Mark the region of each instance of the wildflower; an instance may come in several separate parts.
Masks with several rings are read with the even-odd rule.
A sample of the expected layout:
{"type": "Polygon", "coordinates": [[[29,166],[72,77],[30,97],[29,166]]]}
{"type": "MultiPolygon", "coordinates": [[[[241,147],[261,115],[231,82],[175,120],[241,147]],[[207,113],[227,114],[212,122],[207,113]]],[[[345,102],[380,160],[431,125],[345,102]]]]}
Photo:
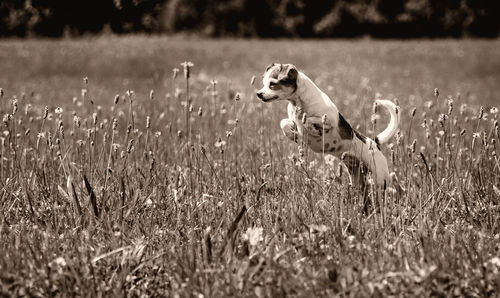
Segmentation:
{"type": "Polygon", "coordinates": [[[116,154],[117,150],[121,147],[121,145],[117,143],[113,143],[115,144],[112,144],[112,149],[116,154]]]}
{"type": "Polygon", "coordinates": [[[114,131],[116,131],[118,123],[118,121],[115,117],[113,120],[112,129],[114,131]]]}
{"type": "Polygon", "coordinates": [[[327,120],[327,116],[328,115],[324,114],[321,119],[322,124],[325,125],[327,120]]]}
{"type": "Polygon", "coordinates": [[[184,75],[185,79],[189,79],[190,77],[190,71],[191,67],[195,66],[194,65],[192,62],[186,61],[180,64],[183,66],[184,70],[184,75]]]}
{"type": "Polygon", "coordinates": [[[81,119],[77,116],[75,115],[73,119],[74,123],[74,125],[78,128],[80,128],[81,124],[81,119]]]}
{"type": "Polygon", "coordinates": [[[467,104],[465,103],[463,103],[460,107],[460,115],[463,115],[465,112],[467,108],[467,104]]]}
{"type": "Polygon", "coordinates": [[[178,68],[173,68],[173,77],[171,77],[175,80],[178,74],[179,70],[178,68]]]}
{"type": "Polygon", "coordinates": [[[462,136],[466,133],[466,129],[462,129],[460,132],[460,136],[462,136]]]}
{"type": "Polygon", "coordinates": [[[478,118],[479,120],[483,119],[484,113],[484,107],[482,106],[481,105],[478,118]]]}
{"type": "Polygon", "coordinates": [[[250,83],[251,86],[253,86],[255,82],[256,78],[254,74],[251,78],[250,83]]]}
{"type": "Polygon", "coordinates": [[[444,128],[444,124],[447,119],[448,118],[446,114],[442,114],[440,115],[438,120],[442,128],[443,126],[444,128]]]}
{"type": "Polygon", "coordinates": [[[97,123],[97,113],[94,112],[92,115],[93,123],[95,126],[97,123]]]}
{"type": "Polygon", "coordinates": [[[424,104],[424,105],[427,109],[431,109],[432,108],[434,103],[431,101],[426,101],[424,104]]]}
{"type": "Polygon", "coordinates": [[[473,135],[473,139],[479,138],[480,137],[480,133],[478,132],[474,132],[473,135]]]}
{"type": "Polygon", "coordinates": [[[241,96],[239,92],[237,92],[234,97],[235,102],[236,101],[239,101],[241,98],[241,96]]]}
{"type": "Polygon", "coordinates": [[[454,100],[451,98],[449,98],[448,101],[448,115],[452,115],[451,114],[453,110],[453,106],[454,100]]]}
{"type": "Polygon", "coordinates": [[[147,116],[146,119],[146,128],[149,129],[151,125],[151,121],[150,116],[147,116]]]}
{"type": "Polygon", "coordinates": [[[118,104],[120,97],[117,93],[114,98],[114,103],[115,105],[118,104]]]}
{"type": "Polygon", "coordinates": [[[232,136],[232,132],[230,131],[226,131],[226,137],[228,138],[232,136]]]}
{"type": "Polygon", "coordinates": [[[81,90],[81,94],[82,98],[86,98],[85,97],[87,93],[87,89],[83,88],[81,90]]]}
{"type": "Polygon", "coordinates": [[[336,157],[332,155],[325,155],[324,159],[326,164],[326,165],[331,166],[331,167],[335,165],[335,163],[336,157]]]}
{"type": "Polygon", "coordinates": [[[413,107],[413,108],[410,113],[411,117],[413,118],[415,116],[416,112],[416,107],[413,107]]]}
{"type": "Polygon", "coordinates": [[[13,107],[13,113],[11,114],[15,115],[17,113],[18,107],[18,103],[17,99],[13,99],[12,103],[13,107]]]}
{"type": "Polygon", "coordinates": [[[84,77],[83,80],[86,86],[88,83],[88,77],[84,77]]]}
{"type": "Polygon", "coordinates": [[[416,144],[417,140],[415,139],[414,139],[410,147],[412,153],[415,153],[416,149],[416,144]]]}
{"type": "Polygon", "coordinates": [[[215,142],[214,146],[218,148],[219,148],[226,145],[226,142],[219,137],[217,141],[215,142]]]}
{"type": "Polygon", "coordinates": [[[496,115],[498,112],[498,108],[497,107],[493,107],[490,109],[490,113],[496,115]]]}
{"type": "Polygon", "coordinates": [[[421,126],[423,128],[427,128],[427,122],[426,118],[424,118],[422,123],[421,126]]]}
{"type": "Polygon", "coordinates": [[[263,235],[262,237],[263,229],[264,228],[248,228],[246,232],[242,235],[243,240],[248,241],[248,242],[250,245],[251,246],[255,246],[259,244],[259,242],[263,241],[263,235]]]}
{"type": "Polygon", "coordinates": [[[3,122],[4,122],[6,126],[8,123],[8,121],[10,121],[12,117],[10,114],[5,114],[3,118],[3,122]]]}
{"type": "Polygon", "coordinates": [[[62,114],[63,110],[61,107],[57,107],[54,112],[57,114],[62,114]]]}
{"type": "Polygon", "coordinates": [[[32,106],[31,104],[27,104],[26,106],[25,104],[25,109],[24,111],[26,116],[28,114],[32,107],[32,106]]]}
{"type": "Polygon", "coordinates": [[[127,149],[128,150],[126,150],[128,154],[130,154],[133,148],[134,139],[131,139],[128,144],[127,149]]]}
{"type": "Polygon", "coordinates": [[[304,157],[305,153],[305,151],[300,145],[299,149],[299,153],[300,157],[304,157]]]}
{"type": "Polygon", "coordinates": [[[151,89],[149,95],[150,99],[153,100],[154,100],[154,91],[155,90],[151,89]]]}
{"type": "Polygon", "coordinates": [[[178,138],[182,138],[182,131],[180,130],[177,131],[177,136],[178,138]]]}
{"type": "Polygon", "coordinates": [[[26,129],[25,134],[25,136],[28,136],[30,133],[30,129],[28,129],[30,128],[26,129]]]}
{"type": "Polygon", "coordinates": [[[202,107],[199,107],[198,112],[197,113],[199,117],[202,117],[203,113],[203,111],[202,107]]]}
{"type": "Polygon", "coordinates": [[[434,88],[434,96],[437,98],[439,96],[439,92],[438,88],[434,88]]]}

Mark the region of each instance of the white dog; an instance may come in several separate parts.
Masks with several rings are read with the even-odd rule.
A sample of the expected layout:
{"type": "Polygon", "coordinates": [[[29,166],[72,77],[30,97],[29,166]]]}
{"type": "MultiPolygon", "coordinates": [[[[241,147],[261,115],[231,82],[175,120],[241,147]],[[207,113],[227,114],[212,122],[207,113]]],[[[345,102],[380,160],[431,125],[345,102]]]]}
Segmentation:
{"type": "Polygon", "coordinates": [[[390,181],[389,169],[386,158],[381,151],[379,146],[389,140],[397,131],[399,120],[399,114],[398,107],[389,100],[375,100],[376,104],[383,106],[389,111],[391,118],[388,127],[373,140],[363,135],[351,127],[344,117],[340,114],[336,106],[325,93],[320,90],[304,73],[298,71],[294,65],[288,64],[273,64],[266,68],[263,80],[263,88],[257,92],[257,96],[264,102],[269,102],[279,100],[288,100],[288,118],[281,120],[280,126],[283,132],[290,140],[297,142],[300,136],[314,152],[323,152],[339,157],[347,155],[351,161],[356,161],[360,165],[359,160],[367,166],[378,186],[384,188],[390,181]]]}

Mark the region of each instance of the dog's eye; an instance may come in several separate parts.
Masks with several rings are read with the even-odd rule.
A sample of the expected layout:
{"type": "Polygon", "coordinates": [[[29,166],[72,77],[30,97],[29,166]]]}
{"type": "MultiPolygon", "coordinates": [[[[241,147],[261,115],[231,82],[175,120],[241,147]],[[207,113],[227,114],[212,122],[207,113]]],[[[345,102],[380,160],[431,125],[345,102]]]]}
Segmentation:
{"type": "Polygon", "coordinates": [[[274,82],[270,82],[269,87],[269,88],[275,90],[273,89],[277,89],[278,85],[278,84],[274,82]]]}

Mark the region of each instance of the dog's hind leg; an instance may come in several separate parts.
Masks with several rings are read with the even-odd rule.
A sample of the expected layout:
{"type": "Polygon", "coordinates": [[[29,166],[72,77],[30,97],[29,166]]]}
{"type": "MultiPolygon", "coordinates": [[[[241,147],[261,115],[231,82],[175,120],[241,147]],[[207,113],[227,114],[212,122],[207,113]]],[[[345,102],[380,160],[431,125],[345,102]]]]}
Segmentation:
{"type": "Polygon", "coordinates": [[[282,131],[287,138],[294,142],[298,142],[298,135],[299,137],[297,126],[295,122],[293,120],[289,119],[282,119],[280,123],[280,128],[281,126],[282,131]]]}
{"type": "Polygon", "coordinates": [[[361,161],[355,156],[349,154],[345,154],[342,159],[343,162],[346,166],[353,180],[353,183],[358,186],[363,196],[364,201],[363,206],[363,210],[366,215],[368,214],[371,207],[371,202],[368,195],[368,189],[367,180],[368,168],[366,164],[361,161]]]}

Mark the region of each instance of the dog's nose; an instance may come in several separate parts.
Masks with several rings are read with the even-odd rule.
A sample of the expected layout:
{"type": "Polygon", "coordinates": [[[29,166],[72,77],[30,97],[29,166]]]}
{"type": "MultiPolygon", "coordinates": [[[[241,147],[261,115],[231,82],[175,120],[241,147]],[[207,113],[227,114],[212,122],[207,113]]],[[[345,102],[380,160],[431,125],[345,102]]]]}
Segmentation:
{"type": "Polygon", "coordinates": [[[261,91],[259,91],[255,94],[257,94],[257,98],[258,97],[261,99],[263,99],[263,92],[261,91]]]}

